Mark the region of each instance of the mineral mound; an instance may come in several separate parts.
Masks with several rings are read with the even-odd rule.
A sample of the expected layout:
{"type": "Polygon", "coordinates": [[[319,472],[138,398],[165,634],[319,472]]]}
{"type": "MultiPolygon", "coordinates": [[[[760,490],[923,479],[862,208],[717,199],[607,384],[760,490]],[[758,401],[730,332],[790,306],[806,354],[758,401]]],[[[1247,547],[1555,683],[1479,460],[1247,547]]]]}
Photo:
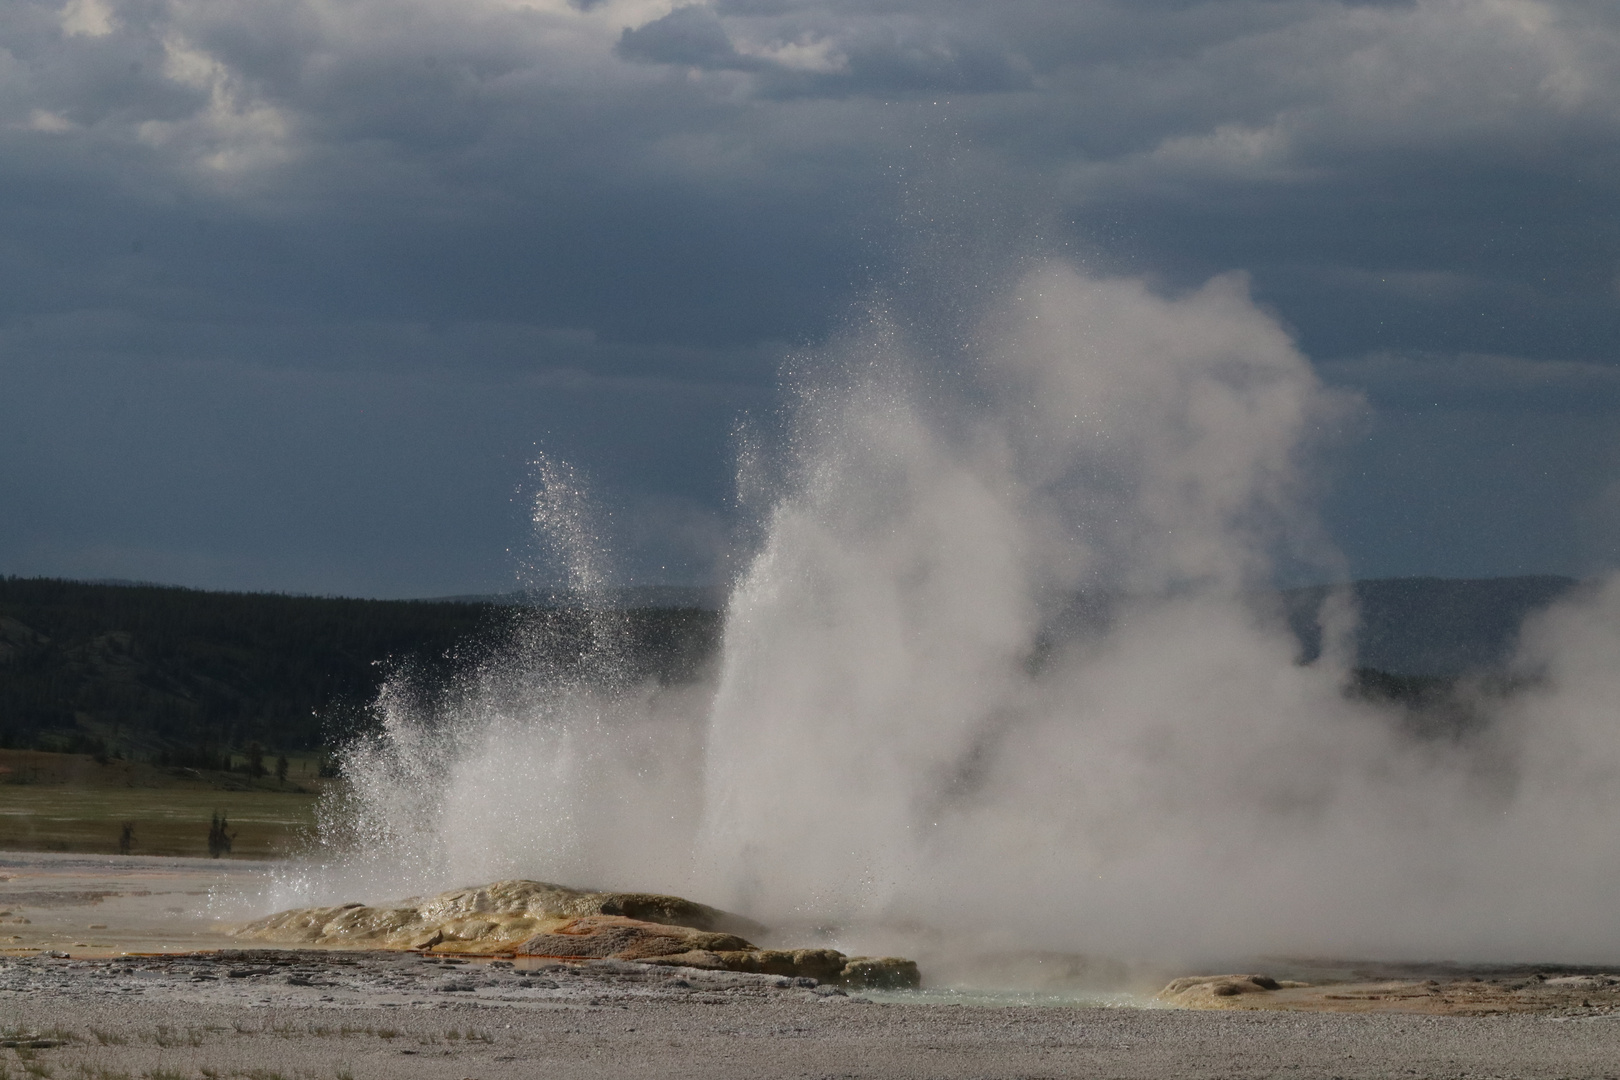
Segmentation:
{"type": "Polygon", "coordinates": [[[1480,1016],[1513,1013],[1557,1014],[1592,1018],[1620,1014],[1620,977],[1594,968],[1514,965],[1476,965],[1368,962],[1347,967],[1334,963],[1321,965],[1324,982],[1310,983],[1273,979],[1263,975],[1198,976],[1173,980],[1159,994],[1160,1000],[1180,1007],[1204,1009],[1377,1012],[1480,1016]]]}
{"type": "Polygon", "coordinates": [[[267,942],[325,948],[407,949],[467,955],[542,957],[566,960],[613,959],[810,978],[860,987],[907,988],[921,985],[916,963],[896,957],[848,957],[833,949],[763,949],[747,939],[765,934],[765,928],[745,918],[677,897],[637,893],[588,892],[536,881],[512,880],[446,892],[426,899],[412,898],[390,906],[351,904],[284,911],[234,928],[233,935],[267,942]]]}
{"type": "Polygon", "coordinates": [[[1266,975],[1257,974],[1184,977],[1174,980],[1159,993],[1161,1000],[1185,1007],[1200,1008],[1215,1008],[1226,1007],[1231,999],[1241,996],[1279,990],[1285,985],[1292,986],[1302,985],[1297,983],[1282,984],[1266,975]]]}

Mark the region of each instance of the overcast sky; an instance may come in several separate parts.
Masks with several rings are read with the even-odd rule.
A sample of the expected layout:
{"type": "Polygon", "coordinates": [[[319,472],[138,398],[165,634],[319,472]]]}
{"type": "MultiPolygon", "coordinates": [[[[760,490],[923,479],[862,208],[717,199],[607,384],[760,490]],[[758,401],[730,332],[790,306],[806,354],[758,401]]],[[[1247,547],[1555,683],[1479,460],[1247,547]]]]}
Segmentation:
{"type": "Polygon", "coordinates": [[[1008,238],[1173,291],[1240,269],[1329,381],[1365,393],[1369,410],[1331,458],[1324,515],[1357,576],[1591,573],[1620,557],[1620,5],[1610,0],[781,0],[79,0],[8,0],[0,15],[0,572],[376,596],[435,596],[509,588],[526,538],[521,491],[537,448],[573,461],[612,510],[626,578],[690,583],[723,575],[736,418],[770,413],[783,352],[824,341],[866,296],[930,251],[928,233],[1008,238]]]}

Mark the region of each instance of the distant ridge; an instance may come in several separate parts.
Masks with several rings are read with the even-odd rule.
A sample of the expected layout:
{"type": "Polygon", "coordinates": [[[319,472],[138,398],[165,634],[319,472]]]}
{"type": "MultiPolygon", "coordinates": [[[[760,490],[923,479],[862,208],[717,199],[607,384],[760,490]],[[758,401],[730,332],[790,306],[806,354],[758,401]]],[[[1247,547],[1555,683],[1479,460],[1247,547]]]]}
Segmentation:
{"type": "MultiPolygon", "coordinates": [[[[1524,617],[1553,603],[1580,583],[1576,578],[1556,575],[1526,575],[1500,578],[1455,579],[1430,576],[1358,580],[1350,584],[1360,612],[1356,664],[1398,675],[1448,678],[1501,667],[1510,659],[1524,617]]],[[[643,585],[609,589],[605,604],[610,609],[687,609],[718,613],[724,609],[726,590],[717,586],[643,585]]],[[[1333,586],[1321,585],[1282,590],[1281,596],[1304,659],[1315,659],[1320,653],[1320,629],[1315,620],[1322,601],[1333,586]]],[[[443,601],[510,606],[567,607],[590,606],[561,590],[553,593],[527,592],[438,598],[443,601]]],[[[1065,618],[1070,631],[1094,623],[1100,613],[1096,601],[1081,597],[1065,618]]]]}
{"type": "Polygon", "coordinates": [[[428,598],[423,602],[472,603],[500,606],[581,607],[603,605],[612,610],[647,609],[689,609],[717,612],[723,609],[728,590],[718,586],[634,585],[607,589],[605,597],[589,597],[560,587],[554,590],[524,590],[493,594],[473,594],[428,598]]]}
{"type": "MultiPolygon", "coordinates": [[[[329,743],[372,721],[367,707],[392,671],[410,670],[418,687],[444,686],[502,642],[513,621],[514,609],[485,602],[353,599],[207,591],[167,586],[0,577],[0,748],[63,749],[93,753],[135,752],[177,765],[212,769],[222,756],[256,743],[273,750],[303,750],[329,743]]],[[[718,647],[719,615],[689,608],[627,607],[625,676],[671,682],[694,679],[718,647]]],[[[524,616],[556,627],[560,665],[579,652],[572,643],[589,619],[581,613],[547,606],[524,616]]]]}
{"type": "MultiPolygon", "coordinates": [[[[137,752],[183,764],[209,761],[256,741],[271,749],[301,749],[328,743],[369,718],[366,707],[389,672],[407,665],[426,685],[449,679],[500,641],[517,605],[533,605],[531,616],[559,628],[562,640],[589,620],[574,597],[528,593],[440,600],[388,601],[216,592],[173,587],[0,577],[0,746],[137,752]]],[[[1579,587],[1574,578],[1544,575],[1489,579],[1398,578],[1358,581],[1351,586],[1361,611],[1356,678],[1381,694],[1431,692],[1416,684],[1500,669],[1511,657],[1523,619],[1579,587]]],[[[699,679],[711,667],[722,640],[722,589],[685,586],[629,586],[610,591],[606,604],[626,612],[629,675],[672,683],[699,679]]],[[[1316,612],[1330,588],[1318,585],[1270,594],[1282,606],[1307,661],[1321,651],[1316,612]]],[[[1076,597],[1050,628],[1049,643],[1106,626],[1116,603],[1096,595],[1076,597]]]]}
{"type": "MultiPolygon", "coordinates": [[[[1357,639],[1357,666],[1408,676],[1449,677],[1501,668],[1511,657],[1524,617],[1553,603],[1580,584],[1575,578],[1551,575],[1532,575],[1502,578],[1462,579],[1423,577],[1361,580],[1350,586],[1361,613],[1357,639]]],[[[1315,615],[1330,586],[1290,589],[1283,593],[1292,628],[1300,641],[1304,658],[1315,659],[1322,645],[1315,615]]]]}

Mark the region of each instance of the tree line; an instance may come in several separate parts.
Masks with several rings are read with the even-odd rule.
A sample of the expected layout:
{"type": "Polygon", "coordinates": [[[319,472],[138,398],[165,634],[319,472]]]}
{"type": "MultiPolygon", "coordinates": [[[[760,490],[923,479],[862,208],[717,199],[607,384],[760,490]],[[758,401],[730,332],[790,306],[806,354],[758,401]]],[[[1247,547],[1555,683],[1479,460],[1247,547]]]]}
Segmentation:
{"type": "MultiPolygon", "coordinates": [[[[2,577],[0,581],[0,747],[126,756],[199,768],[230,767],[236,757],[263,760],[328,745],[371,721],[368,707],[391,674],[407,668],[419,687],[446,682],[508,641],[517,619],[544,631],[536,639],[552,643],[562,663],[589,622],[580,612],[523,610],[488,602],[371,600],[207,591],[165,586],[88,583],[55,579],[2,577]]],[[[719,616],[710,610],[649,608],[623,612],[627,670],[633,677],[690,678],[706,661],[718,638],[719,616]]]]}

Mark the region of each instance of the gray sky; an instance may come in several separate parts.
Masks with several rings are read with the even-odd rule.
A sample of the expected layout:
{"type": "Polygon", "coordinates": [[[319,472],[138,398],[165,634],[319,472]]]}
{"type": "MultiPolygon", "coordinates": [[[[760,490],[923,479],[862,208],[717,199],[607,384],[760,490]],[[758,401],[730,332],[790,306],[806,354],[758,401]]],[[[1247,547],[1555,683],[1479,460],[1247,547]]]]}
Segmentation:
{"type": "Polygon", "coordinates": [[[929,261],[1038,250],[1177,290],[1238,268],[1331,382],[1362,391],[1370,407],[1326,462],[1324,516],[1356,575],[1586,573],[1620,560],[1620,6],[1609,0],[735,0],[680,6],[644,0],[11,0],[0,12],[0,573],[132,578],[202,586],[403,597],[509,588],[527,538],[521,491],[537,448],[565,457],[590,476],[612,517],[626,578],[687,583],[724,574],[736,418],[770,414],[783,352],[824,341],[869,294],[929,261]]]}

